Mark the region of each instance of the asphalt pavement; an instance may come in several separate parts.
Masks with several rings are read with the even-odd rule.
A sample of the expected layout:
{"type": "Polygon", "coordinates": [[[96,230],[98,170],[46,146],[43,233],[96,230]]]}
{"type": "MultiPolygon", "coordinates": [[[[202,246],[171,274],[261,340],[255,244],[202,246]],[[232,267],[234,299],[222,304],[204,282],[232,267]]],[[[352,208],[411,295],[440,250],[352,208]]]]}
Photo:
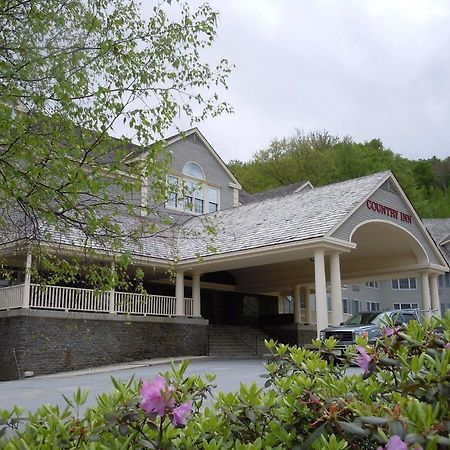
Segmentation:
{"type": "MultiPolygon", "coordinates": [[[[17,405],[28,411],[33,411],[44,403],[48,403],[66,406],[62,395],[71,398],[78,388],[90,391],[85,407],[94,405],[98,394],[113,391],[111,377],[125,381],[130,379],[133,375],[137,379],[150,380],[158,374],[170,370],[170,360],[165,360],[153,360],[56,374],[11,381],[0,382],[0,409],[9,409],[17,405]]],[[[187,374],[203,375],[207,373],[215,374],[217,378],[214,382],[217,386],[213,392],[233,392],[238,390],[241,383],[249,385],[253,382],[262,387],[265,382],[264,359],[223,359],[203,357],[193,357],[187,370],[187,374]]],[[[347,373],[362,373],[360,368],[349,368],[347,373]]],[[[205,401],[205,405],[212,404],[213,398],[205,401]]]]}
{"type": "MultiPolygon", "coordinates": [[[[0,409],[9,409],[16,405],[23,407],[27,411],[32,411],[36,409],[43,403],[56,404],[62,406],[66,405],[62,395],[71,398],[78,388],[90,391],[85,407],[96,404],[96,395],[114,390],[110,377],[126,381],[133,376],[137,379],[150,380],[159,373],[163,373],[170,369],[170,362],[159,360],[133,364],[129,364],[43,376],[19,380],[0,382],[0,409]]],[[[186,373],[202,375],[208,372],[217,376],[215,383],[217,387],[214,391],[230,392],[238,390],[241,382],[249,385],[254,382],[261,387],[266,380],[260,376],[265,373],[263,359],[211,359],[207,357],[192,359],[186,373]]]]}

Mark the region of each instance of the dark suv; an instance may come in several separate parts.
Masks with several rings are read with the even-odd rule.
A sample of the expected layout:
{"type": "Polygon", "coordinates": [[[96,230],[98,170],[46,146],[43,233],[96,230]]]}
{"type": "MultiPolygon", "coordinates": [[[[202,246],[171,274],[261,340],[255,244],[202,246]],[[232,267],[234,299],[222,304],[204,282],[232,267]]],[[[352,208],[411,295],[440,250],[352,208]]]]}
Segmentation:
{"type": "Polygon", "coordinates": [[[320,339],[326,339],[333,336],[338,342],[336,348],[343,350],[346,346],[354,344],[357,336],[367,336],[368,342],[372,342],[382,335],[382,328],[392,325],[397,326],[412,320],[419,320],[419,315],[417,310],[390,310],[392,311],[374,312],[361,312],[354,315],[339,326],[332,326],[320,331],[320,339]]]}

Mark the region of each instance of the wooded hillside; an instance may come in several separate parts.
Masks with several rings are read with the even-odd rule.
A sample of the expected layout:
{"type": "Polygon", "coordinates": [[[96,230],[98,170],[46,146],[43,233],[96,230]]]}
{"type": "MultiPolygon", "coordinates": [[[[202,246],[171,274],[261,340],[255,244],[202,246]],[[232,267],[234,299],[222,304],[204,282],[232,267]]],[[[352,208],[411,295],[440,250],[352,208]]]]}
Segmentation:
{"type": "Polygon", "coordinates": [[[435,157],[428,159],[410,160],[385,148],[380,140],[374,139],[369,142],[357,143],[348,137],[340,138],[325,132],[314,132],[306,135],[298,132],[291,137],[273,141],[269,147],[256,153],[249,162],[234,160],[228,166],[247,192],[254,193],[301,181],[310,180],[314,187],[358,177],[385,170],[392,170],[420,215],[424,218],[433,217],[450,217],[450,156],[442,160],[435,157]]]}

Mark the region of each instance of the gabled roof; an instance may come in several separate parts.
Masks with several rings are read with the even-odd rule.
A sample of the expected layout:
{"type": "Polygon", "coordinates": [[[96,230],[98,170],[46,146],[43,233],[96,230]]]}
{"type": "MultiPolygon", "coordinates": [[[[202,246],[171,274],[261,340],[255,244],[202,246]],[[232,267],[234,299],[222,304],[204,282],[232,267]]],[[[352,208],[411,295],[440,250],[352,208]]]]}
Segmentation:
{"type": "MultiPolygon", "coordinates": [[[[246,204],[212,213],[193,217],[181,225],[170,227],[157,233],[149,231],[147,236],[134,241],[130,239],[124,239],[125,250],[134,255],[166,264],[194,260],[203,257],[230,254],[265,248],[271,249],[315,239],[331,239],[332,233],[337,229],[388,179],[397,182],[391,172],[387,171],[355,179],[314,188],[307,181],[273,190],[246,204]]],[[[43,241],[74,247],[84,247],[86,243],[83,235],[77,229],[67,229],[63,232],[57,232],[50,227],[42,226],[43,237],[43,241]]],[[[450,262],[450,251],[443,245],[449,237],[450,219],[424,220],[425,224],[441,248],[445,258],[450,262]]],[[[135,218],[125,215],[117,218],[132,237],[135,229],[146,228],[151,218],[135,218]]],[[[4,244],[23,238],[13,234],[14,229],[2,234],[4,244]]],[[[437,248],[411,205],[410,208],[434,249],[437,248]]],[[[89,242],[89,246],[98,251],[107,251],[101,242],[89,242]]],[[[403,195],[408,206],[408,201],[398,184],[398,192],[403,195]]],[[[18,222],[12,217],[11,222],[18,222]]]]}
{"type": "Polygon", "coordinates": [[[239,182],[229,169],[225,163],[196,126],[194,128],[178,133],[164,140],[165,147],[183,139],[193,134],[195,134],[210,152],[229,176],[236,188],[242,188],[239,182]]]}
{"type": "MultiPolygon", "coordinates": [[[[212,155],[217,161],[231,179],[232,181],[231,186],[240,189],[242,188],[239,182],[229,169],[225,163],[220,157],[211,145],[196,126],[188,130],[180,132],[169,137],[164,139],[163,141],[164,148],[174,143],[184,139],[194,134],[198,137],[198,138],[205,146],[212,155]]],[[[141,158],[147,154],[147,150],[143,149],[140,151],[131,155],[130,161],[137,160],[135,159],[141,158]]]]}
{"type": "Polygon", "coordinates": [[[280,197],[296,192],[298,192],[304,189],[312,189],[312,184],[308,181],[301,181],[296,183],[278,187],[267,191],[264,191],[253,194],[241,191],[239,197],[240,202],[244,204],[262,201],[267,199],[280,197]]]}
{"type": "Polygon", "coordinates": [[[181,227],[185,234],[198,236],[198,239],[179,239],[179,258],[184,259],[234,252],[279,244],[283,244],[323,237],[342,222],[354,208],[379,187],[391,173],[382,172],[376,174],[312,189],[305,189],[282,196],[270,198],[202,216],[194,217],[181,227]],[[205,230],[205,224],[209,223],[216,228],[214,237],[208,236],[205,230]],[[211,245],[217,249],[216,253],[210,250],[211,245]]]}

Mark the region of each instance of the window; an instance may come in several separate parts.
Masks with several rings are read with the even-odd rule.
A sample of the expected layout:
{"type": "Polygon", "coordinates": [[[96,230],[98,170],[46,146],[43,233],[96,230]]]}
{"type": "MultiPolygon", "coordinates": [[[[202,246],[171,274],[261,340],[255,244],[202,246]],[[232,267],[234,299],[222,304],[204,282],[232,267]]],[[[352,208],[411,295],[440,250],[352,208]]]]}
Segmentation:
{"type": "Polygon", "coordinates": [[[330,312],[332,311],[332,307],[331,298],[330,296],[327,296],[327,311],[330,312]]]}
{"type": "Polygon", "coordinates": [[[440,275],[438,279],[439,281],[439,287],[442,288],[446,287],[450,287],[450,272],[446,272],[445,274],[440,275]]]}
{"type": "Polygon", "coordinates": [[[410,290],[414,290],[417,289],[417,285],[416,278],[403,278],[401,279],[396,279],[392,280],[392,289],[410,290]]]}
{"type": "Polygon", "coordinates": [[[419,307],[417,303],[394,303],[393,306],[394,309],[397,310],[416,309],[420,308],[419,307]]]}
{"type": "Polygon", "coordinates": [[[219,207],[219,190],[215,188],[211,187],[208,187],[208,202],[209,206],[208,208],[208,212],[214,212],[218,211],[219,207]]]}
{"type": "Polygon", "coordinates": [[[188,162],[183,168],[183,174],[196,178],[203,180],[205,179],[205,176],[203,171],[201,167],[197,164],[193,162],[188,162]]]}
{"type": "Polygon", "coordinates": [[[195,183],[191,181],[186,181],[186,186],[185,205],[186,207],[196,213],[203,213],[204,211],[203,189],[201,184],[195,183]]]}
{"type": "Polygon", "coordinates": [[[190,212],[200,214],[219,211],[220,207],[220,189],[208,185],[205,181],[205,176],[202,168],[197,163],[189,162],[184,165],[182,172],[183,176],[178,177],[174,175],[168,175],[168,194],[166,204],[166,208],[176,209],[186,212],[190,212]]]}
{"type": "Polygon", "coordinates": [[[374,288],[378,289],[379,285],[378,286],[378,281],[369,281],[365,283],[366,288],[367,287],[374,288]]]}
{"type": "Polygon", "coordinates": [[[342,301],[343,309],[343,313],[346,314],[351,314],[350,304],[349,299],[345,298],[343,298],[342,301]]]}
{"type": "Polygon", "coordinates": [[[367,311],[376,312],[376,311],[380,311],[380,304],[379,302],[371,301],[367,301],[367,311]]]}
{"type": "Polygon", "coordinates": [[[362,308],[362,301],[360,300],[352,300],[352,313],[355,314],[360,312],[362,308]]]}
{"type": "Polygon", "coordinates": [[[176,208],[178,205],[178,177],[168,175],[168,189],[169,187],[168,200],[165,206],[168,206],[172,208],[176,208]]]}

